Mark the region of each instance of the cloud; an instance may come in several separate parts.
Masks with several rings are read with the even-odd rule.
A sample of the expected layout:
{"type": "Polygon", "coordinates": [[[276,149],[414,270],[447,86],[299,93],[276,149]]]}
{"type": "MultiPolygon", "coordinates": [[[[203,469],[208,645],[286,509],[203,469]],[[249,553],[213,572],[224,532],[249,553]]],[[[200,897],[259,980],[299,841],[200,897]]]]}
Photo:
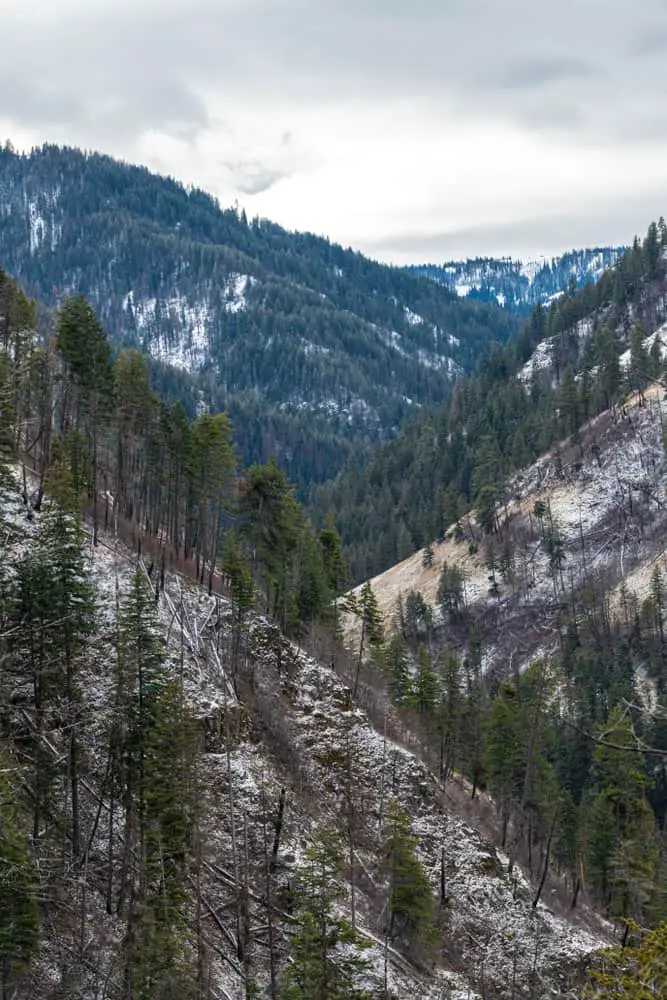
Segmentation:
{"type": "Polygon", "coordinates": [[[565,81],[585,79],[594,75],[593,66],[582,61],[563,58],[548,57],[543,59],[520,59],[511,63],[502,69],[498,78],[498,84],[511,90],[518,90],[542,88],[547,85],[565,81]]]}
{"type": "Polygon", "coordinates": [[[230,172],[236,189],[243,194],[256,195],[267,191],[281,180],[289,176],[287,171],[272,167],[256,161],[246,161],[225,163],[221,165],[230,172]]]}
{"type": "Polygon", "coordinates": [[[513,256],[518,258],[539,255],[556,255],[568,249],[597,245],[630,244],[636,232],[641,238],[656,213],[655,200],[648,196],[630,199],[612,219],[598,207],[588,211],[584,209],[536,218],[525,217],[498,223],[476,225],[452,230],[429,233],[397,233],[390,237],[368,242],[364,248],[370,255],[403,263],[417,260],[438,262],[477,255],[481,252],[493,256],[513,256]]]}
{"type": "Polygon", "coordinates": [[[382,243],[394,233],[421,241],[426,216],[432,228],[467,246],[474,240],[537,238],[540,225],[545,243],[563,236],[592,198],[599,206],[596,226],[615,222],[616,239],[622,239],[635,188],[646,187],[658,201],[667,191],[653,176],[667,157],[667,61],[660,57],[667,44],[667,12],[663,0],[561,0],[557,8],[527,0],[369,0],[192,0],[188,8],[172,0],[3,0],[3,59],[0,71],[0,134],[18,135],[24,141],[66,141],[138,160],[212,189],[224,201],[245,198],[250,210],[270,214],[290,227],[298,225],[401,255],[407,245],[382,243]],[[496,230],[498,205],[511,228],[496,230]],[[510,229],[534,218],[536,231],[510,229]]]}

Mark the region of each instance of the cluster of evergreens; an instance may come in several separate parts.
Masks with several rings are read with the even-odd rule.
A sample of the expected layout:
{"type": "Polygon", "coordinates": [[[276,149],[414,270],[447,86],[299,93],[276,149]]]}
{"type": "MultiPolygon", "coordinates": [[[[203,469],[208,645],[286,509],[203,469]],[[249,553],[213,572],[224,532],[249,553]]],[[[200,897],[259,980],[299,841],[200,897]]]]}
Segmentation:
{"type": "Polygon", "coordinates": [[[412,273],[426,276],[453,289],[459,284],[468,285],[470,289],[467,294],[471,300],[492,303],[501,302],[504,308],[520,316],[527,316],[536,305],[545,303],[560,295],[562,290],[569,287],[574,276],[579,288],[591,281],[591,271],[613,266],[618,256],[618,249],[606,247],[567,252],[559,257],[544,261],[541,267],[529,278],[522,261],[509,258],[470,258],[465,261],[453,261],[442,264],[428,264],[412,265],[406,269],[412,273]]]}
{"type": "MultiPolygon", "coordinates": [[[[0,986],[4,997],[47,995],[49,975],[57,974],[61,996],[103,995],[134,1000],[206,1000],[215,996],[210,975],[211,944],[202,927],[199,881],[203,856],[217,857],[205,840],[197,759],[203,735],[185,702],[182,677],[167,663],[165,639],[155,608],[160,582],[159,563],[175,562],[210,588],[224,586],[232,600],[230,673],[234,678],[250,609],[263,609],[286,630],[298,634],[317,620],[336,626],[334,599],[348,580],[335,528],[313,533],[281,471],[273,462],[238,474],[227,416],[203,414],[189,422],[180,406],[168,407],[150,390],[146,366],[138,352],[122,352],[113,363],[105,333],[88,303],[80,297],[66,300],[44,345],[36,335],[34,305],[0,272],[0,401],[2,405],[0,486],[0,986]],[[152,573],[137,569],[124,596],[96,588],[82,512],[90,521],[93,547],[103,532],[123,534],[154,554],[152,573]],[[113,922],[117,939],[105,955],[89,953],[103,909],[113,922]],[[39,963],[42,945],[48,949],[49,970],[39,963]]],[[[289,912],[274,910],[275,876],[266,856],[265,917],[269,921],[270,983],[262,994],[249,954],[248,857],[243,882],[235,885],[236,931],[223,931],[235,941],[247,998],[266,995],[278,1000],[361,1000],[371,995],[363,986],[369,968],[355,923],[340,918],[339,904],[345,893],[343,850],[332,830],[322,827],[290,894],[289,912]]],[[[418,950],[422,961],[433,960],[435,903],[417,857],[408,817],[395,802],[387,809],[380,873],[386,885],[384,946],[418,950]]]]}
{"type": "MultiPolygon", "coordinates": [[[[471,626],[464,654],[434,645],[435,609],[414,591],[399,599],[392,621],[383,622],[369,586],[347,608],[361,619],[360,646],[370,652],[410,730],[421,733],[427,756],[445,783],[456,773],[468,777],[473,799],[481,788],[491,794],[501,822],[502,846],[511,859],[528,867],[536,882],[534,905],[538,903],[550,866],[568,878],[573,908],[581,896],[616,919],[628,919],[643,928],[657,925],[666,917],[667,715],[663,706],[667,680],[667,639],[664,628],[666,581],[658,568],[653,575],[650,596],[642,602],[624,595],[622,620],[612,618],[606,596],[591,588],[560,625],[561,653],[551,663],[535,662],[528,670],[490,675],[482,669],[484,649],[478,630],[471,626]],[[655,687],[658,709],[647,715],[638,686],[639,678],[655,687]]],[[[437,611],[446,618],[465,618],[460,571],[445,563],[441,572],[437,611]]]]}
{"type": "Polygon", "coordinates": [[[546,310],[538,306],[517,337],[507,348],[492,350],[477,374],[456,384],[451,400],[437,410],[427,410],[407,423],[395,440],[375,450],[369,460],[353,459],[336,479],[316,489],[313,502],[317,518],[333,512],[355,580],[371,577],[442,535],[467,510],[476,505],[486,527],[495,504],[502,500],[509,474],[534,460],[563,438],[576,433],[581,424],[662,371],[658,344],[649,358],[644,356],[641,316],[650,328],[665,267],[661,254],[667,245],[667,231],[662,221],[650,226],[644,243],[636,242],[615,268],[606,272],[597,284],[572,288],[546,310]],[[552,363],[547,371],[523,382],[515,377],[538,344],[550,339],[552,346],[552,363]],[[622,374],[618,356],[630,346],[634,355],[627,377],[622,374]],[[634,306],[636,319],[621,338],[616,331],[628,314],[628,305],[634,306]]]}
{"type": "Polygon", "coordinates": [[[20,458],[39,479],[38,507],[53,460],[61,460],[68,469],[75,495],[90,512],[95,542],[100,527],[151,540],[161,548],[161,563],[181,559],[192,563],[195,577],[213,587],[217,563],[223,557],[223,575],[228,553],[248,567],[271,613],[291,632],[325,614],[342,580],[326,561],[338,558],[331,545],[336,533],[327,528],[316,538],[281,469],[273,462],[239,471],[228,416],[204,412],[190,421],[180,403],[168,405],[151,389],[147,364],[137,350],[122,351],[114,361],[105,332],[91,306],[81,296],[66,300],[56,316],[54,333],[43,345],[34,334],[34,307],[6,275],[0,273],[0,347],[3,351],[6,455],[20,458]]]}
{"type": "Polygon", "coordinates": [[[116,348],[131,346],[155,356],[157,341],[175,344],[184,339],[189,308],[204,316],[211,347],[201,372],[176,371],[158,363],[151,366],[153,383],[167,401],[181,401],[192,418],[202,396],[213,412],[225,409],[234,421],[237,446],[245,463],[266,462],[272,454],[304,495],[311,484],[330,478],[350,455],[392,435],[415,406],[439,404],[452,388],[448,359],[469,372],[492,342],[504,342],[516,332],[516,321],[497,307],[462,301],[437,283],[382,265],[311,234],[290,233],[265,220],[250,220],[234,209],[222,210],[210,196],[103,156],[47,146],[24,157],[0,147],[0,188],[6,210],[0,213],[3,265],[43,305],[55,307],[65,294],[82,293],[93,304],[116,348]],[[230,308],[229,287],[239,275],[247,275],[244,308],[230,308]],[[148,318],[138,310],[149,301],[157,311],[148,318]]]}

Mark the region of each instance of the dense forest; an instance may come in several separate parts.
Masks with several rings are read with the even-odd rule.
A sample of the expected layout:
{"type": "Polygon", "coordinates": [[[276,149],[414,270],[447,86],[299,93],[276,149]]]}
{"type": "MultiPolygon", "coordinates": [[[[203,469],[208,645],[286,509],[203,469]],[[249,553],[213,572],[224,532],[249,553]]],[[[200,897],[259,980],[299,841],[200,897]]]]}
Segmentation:
{"type": "Polygon", "coordinates": [[[493,350],[474,375],[457,383],[451,399],[438,410],[428,409],[408,421],[396,440],[380,447],[368,462],[352,459],[338,478],[315,491],[314,506],[319,518],[333,511],[356,580],[370,577],[439,537],[473,505],[483,523],[490,523],[494,506],[502,500],[511,472],[533,461],[560,440],[575,432],[583,422],[612,405],[636,382],[640,368],[654,377],[663,370],[658,345],[650,358],[643,358],[643,325],[653,330],[657,306],[664,295],[666,230],[663,222],[652,224],[643,243],[637,241],[615,268],[605,272],[598,282],[577,290],[574,286],[547,309],[538,306],[511,344],[493,350]],[[551,344],[550,367],[521,379],[516,377],[539,344],[551,344]],[[634,355],[627,374],[622,373],[618,357],[630,347],[634,355]]]}
{"type": "Polygon", "coordinates": [[[4,267],[42,304],[51,308],[69,294],[83,293],[98,312],[114,348],[135,347],[148,356],[152,382],[166,401],[180,401],[191,418],[202,404],[231,414],[240,455],[247,464],[275,458],[304,496],[310,484],[330,478],[348,458],[393,435],[407,415],[420,406],[440,403],[449,395],[454,374],[472,370],[493,342],[504,343],[516,332],[517,321],[496,306],[463,301],[441,285],[377,263],[309,233],[290,233],[264,219],[248,220],[241,211],[221,208],[211,196],[103,156],[48,145],[23,157],[7,146],[0,150],[0,234],[4,267]]]}
{"type": "Polygon", "coordinates": [[[528,316],[537,305],[548,305],[574,282],[577,288],[598,280],[606,269],[613,266],[619,257],[629,248],[597,247],[589,249],[568,252],[554,258],[522,261],[510,258],[470,258],[464,261],[451,261],[441,264],[417,264],[406,268],[410,273],[429,277],[473,301],[497,303],[507,310],[521,316],[528,316]]]}
{"type": "MultiPolygon", "coordinates": [[[[493,350],[477,372],[459,383],[441,410],[421,412],[368,462],[356,461],[316,494],[312,522],[276,461],[244,465],[236,451],[237,425],[228,414],[176,401],[179,375],[159,378],[137,346],[113,345],[95,308],[80,294],[59,296],[56,310],[43,315],[12,279],[0,271],[0,976],[3,999],[103,997],[107,1000],[226,1000],[230,995],[277,1000],[395,1000],[405,995],[446,996],[439,973],[453,967],[484,1000],[548,996],[562,986],[575,996],[644,998],[664,979],[667,653],[664,624],[667,578],[657,566],[644,600],[623,596],[614,614],[602,579],[567,589],[563,536],[548,504],[535,504],[528,514],[553,595],[557,652],[520,669],[511,659],[485,670],[485,639],[466,603],[464,575],[450,562],[438,566],[437,604],[410,590],[384,619],[369,582],[350,592],[349,585],[424,545],[424,562],[434,559],[431,543],[449,533],[472,554],[483,548],[491,597],[515,585],[518,548],[509,527],[510,474],[565,439],[583,455],[586,421],[665,378],[661,344],[646,338],[664,308],[666,231],[661,221],[594,285],[569,290],[547,310],[538,306],[513,343],[493,350]],[[604,913],[625,951],[596,958],[591,976],[561,943],[555,915],[543,907],[547,893],[603,935],[591,908],[604,913]],[[474,838],[442,805],[465,800],[468,810],[483,809],[498,848],[476,863],[491,882],[466,882],[471,856],[456,852],[474,838]],[[511,928],[499,944],[494,934],[500,911],[511,928]]],[[[264,410],[258,403],[252,433],[262,436],[264,410]]],[[[264,230],[230,213],[229,225],[264,230]]],[[[647,507],[630,502],[633,517],[648,518],[647,507]]],[[[176,188],[176,198],[200,197],[176,188]]]]}
{"type": "MultiPolygon", "coordinates": [[[[297,636],[316,621],[336,625],[335,597],[346,579],[336,532],[330,528],[314,535],[277,465],[253,466],[238,476],[228,417],[204,414],[189,423],[181,406],[168,407],[149,389],[147,365],[137,351],[122,352],[113,364],[108,340],[92,308],[81,296],[67,300],[59,311],[53,337],[42,344],[35,333],[35,305],[0,272],[0,399],[2,403],[0,745],[0,974],[3,996],[96,996],[152,999],[219,996],[211,982],[211,951],[202,928],[201,857],[220,859],[207,844],[197,764],[203,733],[186,700],[183,680],[186,613],[181,595],[180,673],[171,662],[155,606],[174,565],[209,588],[229,594],[230,641],[214,655],[232,681],[224,741],[230,758],[230,712],[243,686],[251,615],[262,609],[288,633],[297,636]],[[89,545],[99,552],[101,533],[106,539],[124,537],[144,556],[121,593],[117,570],[115,593],[94,576],[89,545]],[[100,955],[88,952],[99,907],[113,920],[100,955]],[[45,937],[58,982],[52,985],[38,955],[45,937]],[[90,529],[90,544],[83,530],[84,513],[90,529]],[[11,470],[18,458],[22,476],[11,470]]],[[[269,921],[270,996],[306,1000],[319,976],[337,996],[368,996],[354,981],[368,968],[354,924],[338,916],[343,864],[342,846],[335,832],[324,826],[315,835],[296,883],[289,888],[289,970],[277,974],[286,957],[285,935],[271,899],[282,818],[277,819],[272,862],[265,847],[263,918],[269,921]]],[[[386,840],[389,860],[411,874],[398,895],[390,886],[387,904],[397,927],[387,930],[388,941],[432,947],[435,908],[423,894],[425,882],[404,812],[396,805],[387,813],[386,840]]],[[[243,882],[236,853],[232,861],[241,895],[235,900],[234,959],[247,997],[261,996],[251,952],[247,829],[243,882]]]]}
{"type": "MultiPolygon", "coordinates": [[[[184,678],[186,641],[196,647],[195,608],[178,608],[165,590],[174,567],[204,586],[199,596],[224,591],[229,607],[228,641],[215,654],[249,715],[258,739],[270,736],[288,758],[298,756],[269,709],[258,721],[250,707],[274,702],[282,684],[294,684],[294,648],[257,620],[258,611],[299,642],[327,648],[331,672],[345,671],[335,714],[345,719],[344,704],[364,703],[387,732],[389,703],[394,734],[407,733],[444,788],[463,773],[474,801],[483,788],[493,796],[509,866],[504,893],[535,915],[553,866],[577,908],[584,897],[616,920],[631,917],[639,927],[658,929],[628,956],[630,990],[660,974],[659,944],[664,914],[665,730],[661,707],[667,659],[663,625],[666,580],[656,572],[648,600],[616,625],[595,593],[582,614],[562,617],[562,651],[554,662],[535,662],[527,671],[485,676],[481,643],[470,628],[464,654],[431,646],[434,610],[413,595],[383,622],[370,586],[335,602],[350,580],[334,524],[315,532],[276,463],[238,468],[229,417],[204,413],[193,417],[152,390],[146,360],[132,348],[113,356],[105,330],[85,298],[66,298],[45,337],[37,335],[35,306],[3,272],[0,276],[0,403],[2,407],[1,662],[0,967],[4,996],[169,998],[218,996],[211,971],[222,948],[248,998],[347,1000],[390,996],[387,971],[390,949],[428,980],[450,946],[453,872],[443,856],[435,885],[428,879],[406,809],[380,784],[379,821],[353,790],[366,788],[369,750],[352,753],[351,742],[317,751],[338,777],[339,829],[317,825],[294,880],[281,879],[277,862],[284,805],[236,823],[231,758],[231,712],[221,714],[232,852],[217,874],[234,887],[228,912],[213,910],[221,943],[214,946],[204,925],[206,864],[218,857],[204,815],[198,758],[203,728],[189,706],[184,678]],[[125,588],[95,582],[83,529],[85,518],[93,551],[111,535],[143,555],[125,588]],[[375,902],[363,918],[373,920],[384,955],[384,982],[373,984],[358,912],[362,890],[375,902]],[[180,659],[170,660],[155,607],[162,595],[173,602],[173,624],[180,629],[180,659]],[[659,706],[648,722],[635,705],[640,664],[655,687],[659,706]],[[343,613],[359,624],[351,655],[336,643],[343,613]],[[250,650],[261,638],[274,666],[250,669],[250,650]],[[95,906],[111,920],[104,946],[91,953],[98,917],[95,906]],[[263,847],[250,859],[248,823],[257,823],[263,847]],[[519,865],[534,875],[531,889],[522,884],[519,865]],[[50,964],[39,965],[46,940],[50,964]]],[[[403,455],[402,483],[420,497],[413,514],[428,541],[474,504],[482,531],[502,538],[502,499],[507,473],[592,414],[662,374],[660,357],[646,351],[641,329],[630,333],[630,373],[623,377],[612,314],[662,280],[664,233],[656,226],[598,286],[565,296],[548,314],[538,310],[511,351],[493,354],[480,374],[462,385],[445,411],[429,419],[431,452],[415,446],[430,439],[422,425],[414,425],[364,473],[376,518],[382,511],[373,476],[403,455]],[[555,338],[559,378],[520,382],[513,375],[546,337],[555,338]],[[581,346],[570,333],[597,309],[605,317],[594,338],[588,379],[578,379],[581,346]],[[428,500],[450,483],[452,511],[428,500]]],[[[528,957],[515,949],[513,971],[492,986],[477,969],[475,982],[484,997],[547,996],[548,980],[539,978],[537,929],[528,957]]],[[[438,611],[443,619],[465,620],[461,578],[443,564],[438,611]]],[[[558,566],[558,541],[545,511],[535,510],[552,562],[558,566]]],[[[612,997],[605,967],[588,989],[612,997]]]]}

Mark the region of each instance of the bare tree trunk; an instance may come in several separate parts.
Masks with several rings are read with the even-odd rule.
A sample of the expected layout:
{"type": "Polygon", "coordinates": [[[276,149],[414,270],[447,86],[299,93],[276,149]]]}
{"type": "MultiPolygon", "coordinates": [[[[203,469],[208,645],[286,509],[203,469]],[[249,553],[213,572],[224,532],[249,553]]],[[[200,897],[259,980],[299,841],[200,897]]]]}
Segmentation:
{"type": "Polygon", "coordinates": [[[557,810],[555,810],[550,827],[541,877],[532,905],[535,909],[539,902],[544,886],[547,877],[549,865],[551,848],[553,836],[557,819],[557,810]]]}

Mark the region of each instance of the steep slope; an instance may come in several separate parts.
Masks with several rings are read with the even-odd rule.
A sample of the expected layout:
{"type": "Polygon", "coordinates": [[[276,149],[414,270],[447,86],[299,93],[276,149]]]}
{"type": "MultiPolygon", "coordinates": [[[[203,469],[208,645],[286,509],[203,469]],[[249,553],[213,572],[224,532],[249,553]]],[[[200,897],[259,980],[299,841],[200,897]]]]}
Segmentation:
{"type": "MultiPolygon", "coordinates": [[[[578,441],[565,440],[511,478],[499,519],[499,535],[485,536],[473,514],[448,530],[443,541],[433,543],[433,564],[427,567],[423,549],[370,581],[386,621],[394,615],[399,597],[417,591],[436,611],[435,640],[439,646],[464,650],[470,630],[478,632],[484,652],[484,669],[490,672],[524,668],[537,659],[552,656],[560,649],[563,606],[584,607],[587,591],[605,595],[613,615],[625,614],[648,596],[652,571],[665,565],[664,539],[667,528],[667,460],[663,430],[667,413],[666,389],[656,385],[631,397],[620,407],[600,414],[581,428],[578,441]],[[456,622],[439,606],[438,587],[444,562],[462,571],[462,616],[456,622]],[[499,565],[504,547],[511,551],[512,568],[504,573],[499,565]],[[560,548],[558,562],[554,562],[550,540],[557,535],[560,548]]],[[[667,323],[656,334],[667,357],[667,323]]]]}
{"type": "Polygon", "coordinates": [[[549,259],[545,257],[523,261],[510,258],[470,258],[464,261],[452,261],[439,265],[433,264],[415,265],[407,269],[411,273],[424,276],[453,290],[460,296],[476,301],[498,303],[513,314],[526,315],[538,304],[547,305],[574,284],[578,289],[588,282],[596,282],[605,270],[614,265],[628,247],[599,247],[592,249],[574,250],[549,259]]]}
{"type": "MultiPolygon", "coordinates": [[[[267,943],[267,826],[273,839],[277,802],[287,794],[270,879],[275,908],[273,950],[282,968],[289,939],[289,894],[317,825],[326,822],[347,836],[351,773],[355,800],[356,916],[371,965],[366,982],[373,995],[428,1000],[530,996],[537,1000],[566,993],[590,951],[606,942],[611,928],[584,909],[566,919],[543,904],[532,906],[534,889],[521,869],[508,870],[508,858],[456,814],[462,798],[455,787],[445,788],[411,750],[374,729],[366,712],[351,700],[344,673],[352,664],[339,663],[337,671],[294,646],[262,617],[252,615],[236,656],[243,665],[234,682],[230,671],[235,645],[234,609],[225,597],[209,596],[185,577],[168,572],[157,600],[169,671],[180,680],[206,743],[198,756],[200,825],[198,865],[191,873],[192,913],[189,935],[193,945],[202,920],[210,996],[232,1000],[245,998],[248,971],[264,996],[270,995],[267,943]],[[420,968],[393,945],[387,951],[388,993],[384,993],[383,907],[388,882],[382,859],[382,832],[389,800],[396,799],[408,810],[424,867],[435,892],[440,891],[442,870],[446,877],[446,902],[441,909],[437,961],[434,969],[420,968]],[[248,952],[243,963],[238,956],[236,910],[243,893],[250,896],[248,952]],[[242,839],[244,862],[237,864],[242,839]]],[[[81,823],[90,839],[84,876],[73,870],[62,875],[76,913],[54,900],[41,949],[15,997],[98,996],[101,982],[113,994],[123,976],[123,917],[106,911],[107,824],[98,824],[100,813],[108,814],[111,800],[105,781],[105,740],[114,719],[113,678],[104,665],[114,660],[114,606],[127,598],[137,560],[116,538],[105,536],[88,551],[105,621],[95,641],[96,656],[81,676],[81,713],[96,720],[81,736],[87,771],[81,823]],[[86,948],[78,949],[83,927],[86,948]]],[[[25,547],[39,526],[40,515],[30,517],[13,492],[3,491],[2,515],[11,526],[13,553],[25,547]]],[[[64,737],[58,730],[49,735],[55,755],[64,737]]],[[[14,703],[21,705],[21,685],[14,687],[14,703]]],[[[122,854],[123,836],[119,830],[114,848],[122,854]]]]}
{"type": "Polygon", "coordinates": [[[169,397],[182,399],[192,412],[202,403],[229,410],[237,425],[240,449],[245,460],[265,460],[275,452],[293,480],[303,485],[329,477],[353,449],[393,435],[405,416],[419,406],[441,402],[449,394],[453,376],[471,369],[494,341],[505,342],[517,328],[514,320],[496,307],[463,301],[443,287],[396,268],[385,267],[310,234],[289,233],[264,219],[249,221],[234,209],[222,210],[210,196],[102,156],[46,146],[26,156],[0,149],[0,244],[3,266],[46,306],[53,306],[63,295],[80,291],[92,301],[116,344],[138,346],[155,361],[154,379],[169,397]]]}
{"type": "Polygon", "coordinates": [[[638,243],[594,284],[564,293],[546,309],[538,306],[510,346],[491,353],[474,376],[457,383],[452,399],[436,411],[425,411],[408,422],[394,441],[380,447],[366,464],[351,461],[337,479],[316,491],[315,506],[321,519],[332,509],[357,581],[374,575],[442,536],[450,524],[474,505],[491,527],[493,506],[501,500],[508,477],[573,432],[586,419],[600,413],[662,371],[659,352],[642,346],[646,335],[657,329],[667,316],[667,228],[652,223],[643,244],[638,243]],[[619,359],[630,350],[633,360],[624,371],[619,359]]]}
{"type": "MultiPolygon", "coordinates": [[[[350,915],[370,966],[355,980],[371,997],[536,998],[565,992],[585,971],[590,952],[615,933],[580,901],[572,914],[572,869],[558,843],[552,847],[533,827],[527,858],[504,836],[493,804],[440,764],[420,726],[394,706],[383,677],[340,646],[334,601],[343,573],[336,536],[331,528],[315,536],[276,465],[249,470],[237,481],[227,419],[208,415],[170,425],[170,411],[150,393],[142,357],[123,355],[112,368],[105,334],[85,301],[69,301],[60,312],[56,345],[46,353],[34,328],[34,308],[19,289],[0,272],[0,319],[3,426],[0,456],[0,920],[3,953],[2,986],[16,1000],[131,996],[148,1000],[235,1000],[282,996],[282,974],[303,961],[322,897],[331,899],[329,922],[350,915]],[[312,845],[327,849],[326,880],[315,893],[302,880],[313,874],[312,845]],[[17,476],[5,464],[11,454],[20,463],[17,476]],[[91,511],[86,531],[80,511],[91,511]]],[[[308,972],[299,1000],[310,1000],[308,972]]]]}

